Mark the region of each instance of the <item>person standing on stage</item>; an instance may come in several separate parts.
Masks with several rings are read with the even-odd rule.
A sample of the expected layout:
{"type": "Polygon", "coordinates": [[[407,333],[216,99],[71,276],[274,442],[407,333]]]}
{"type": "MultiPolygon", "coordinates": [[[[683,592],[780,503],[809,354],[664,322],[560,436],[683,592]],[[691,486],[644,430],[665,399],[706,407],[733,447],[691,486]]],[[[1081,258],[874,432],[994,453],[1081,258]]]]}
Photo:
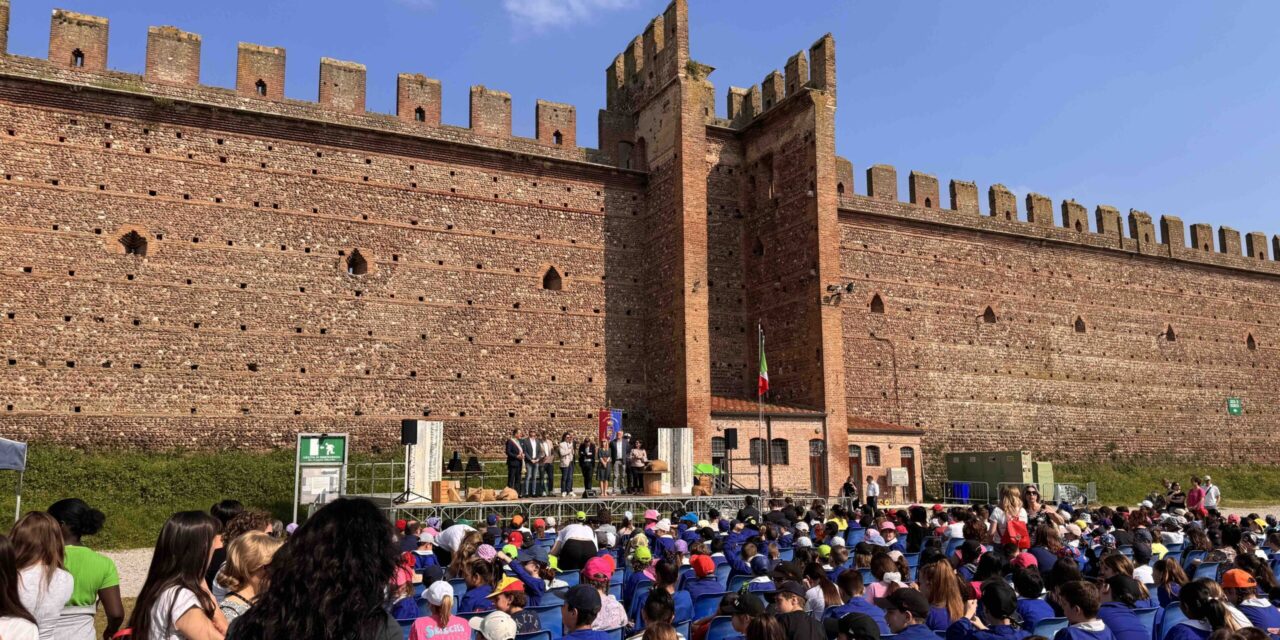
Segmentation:
{"type": "Polygon", "coordinates": [[[541,468],[538,462],[541,448],[541,444],[534,432],[530,431],[529,436],[521,441],[524,454],[525,468],[525,476],[523,497],[532,497],[536,495],[538,478],[541,473],[541,468]]]}
{"type": "Polygon", "coordinates": [[[539,493],[540,496],[548,496],[552,495],[554,486],[554,479],[555,455],[556,447],[552,440],[545,434],[541,443],[542,449],[541,457],[542,467],[542,477],[540,482],[539,493]]]}
{"type": "Polygon", "coordinates": [[[602,440],[601,445],[598,449],[598,473],[600,485],[600,496],[605,497],[609,495],[611,487],[612,453],[613,442],[602,440]]]}
{"type": "Polygon", "coordinates": [[[610,457],[612,461],[612,471],[611,476],[613,485],[612,490],[615,496],[626,490],[626,468],[627,458],[630,452],[630,435],[625,433],[621,433],[610,444],[610,457]]]}
{"type": "Polygon", "coordinates": [[[564,432],[557,448],[560,470],[560,497],[573,497],[573,476],[574,472],[573,463],[576,450],[574,439],[570,432],[564,432]]]}
{"type": "Polygon", "coordinates": [[[577,454],[578,463],[582,472],[584,484],[584,498],[587,491],[593,490],[593,475],[596,463],[597,449],[592,437],[586,437],[578,447],[577,454]]]}
{"type": "Polygon", "coordinates": [[[505,442],[505,450],[507,466],[507,486],[517,491],[521,489],[523,450],[520,441],[522,431],[518,428],[513,430],[511,437],[505,442]]]}
{"type": "Polygon", "coordinates": [[[647,452],[643,444],[640,440],[636,440],[628,456],[629,480],[630,490],[639,493],[641,488],[641,473],[648,464],[647,452]]]}
{"type": "Polygon", "coordinates": [[[877,513],[878,503],[878,499],[881,489],[879,483],[875,480],[873,476],[869,475],[866,477],[867,485],[867,489],[865,494],[867,506],[873,516],[877,513]]]}

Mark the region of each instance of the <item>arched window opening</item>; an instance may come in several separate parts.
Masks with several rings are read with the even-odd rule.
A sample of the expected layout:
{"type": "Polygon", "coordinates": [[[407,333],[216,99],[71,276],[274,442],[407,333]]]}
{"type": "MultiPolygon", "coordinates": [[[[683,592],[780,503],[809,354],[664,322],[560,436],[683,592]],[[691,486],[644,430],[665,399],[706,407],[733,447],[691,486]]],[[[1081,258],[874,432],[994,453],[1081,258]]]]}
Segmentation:
{"type": "Polygon", "coordinates": [[[759,438],[751,438],[749,444],[749,462],[753,465],[759,465],[763,464],[764,452],[763,439],[759,438]]]}
{"type": "Polygon", "coordinates": [[[914,458],[914,449],[911,447],[902,447],[900,450],[900,456],[904,461],[909,460],[914,458]]]}
{"type": "Polygon", "coordinates": [[[83,68],[85,64],[85,57],[83,52],[79,49],[75,49],[71,54],[71,63],[73,67],[79,68],[83,68]]]}
{"type": "Polygon", "coordinates": [[[1086,325],[1082,318],[1078,316],[1074,323],[1074,328],[1076,333],[1082,334],[1086,333],[1087,329],[1086,325]]]}
{"type": "Polygon", "coordinates": [[[1168,342],[1176,342],[1176,336],[1175,331],[1171,324],[1167,326],[1166,330],[1163,335],[1168,342]]]}
{"type": "Polygon", "coordinates": [[[261,97],[266,97],[267,93],[267,85],[265,81],[259,78],[255,84],[255,90],[257,95],[261,97]]]}
{"type": "Polygon", "coordinates": [[[872,299],[869,306],[871,314],[885,314],[885,306],[880,294],[875,294],[872,299]]]}
{"type": "Polygon", "coordinates": [[[880,447],[874,445],[866,446],[865,465],[874,467],[879,465],[880,467],[881,461],[880,447]]]}
{"type": "Polygon", "coordinates": [[[930,197],[926,197],[924,202],[924,206],[927,208],[932,208],[933,204],[932,205],[932,200],[930,197]]]}
{"type": "Polygon", "coordinates": [[[1257,350],[1257,343],[1253,335],[1249,334],[1246,341],[1247,348],[1252,351],[1257,350]]]}
{"type": "Polygon", "coordinates": [[[553,133],[552,138],[554,145],[563,145],[563,134],[558,130],[553,133]]]}
{"type": "Polygon", "coordinates": [[[628,169],[633,169],[632,163],[633,144],[626,141],[618,141],[618,162],[621,168],[628,169]]]}
{"type": "Polygon", "coordinates": [[[771,441],[770,450],[770,457],[769,462],[773,465],[789,465],[789,457],[788,440],[780,438],[776,438],[771,441]]]}
{"type": "Polygon", "coordinates": [[[843,183],[844,182],[838,182],[837,185],[837,191],[838,195],[844,195],[845,191],[845,187],[843,183]]]}
{"type": "Polygon", "coordinates": [[[545,290],[549,290],[558,291],[562,289],[562,279],[560,274],[554,267],[550,267],[543,276],[542,283],[542,288],[545,290]]]}
{"type": "Polygon", "coordinates": [[[848,447],[848,457],[860,459],[861,457],[861,449],[858,445],[854,444],[850,444],[848,447]]]}
{"type": "Polygon", "coordinates": [[[763,244],[761,239],[757,237],[754,245],[752,250],[752,254],[757,257],[763,257],[765,253],[765,248],[763,244]]]}
{"type": "Polygon", "coordinates": [[[147,239],[135,231],[130,231],[118,239],[121,244],[126,255],[136,255],[140,257],[145,257],[147,252],[147,239]]]}
{"type": "Polygon", "coordinates": [[[414,113],[415,117],[415,121],[420,122],[426,122],[426,113],[423,107],[416,108],[414,113]]]}
{"type": "Polygon", "coordinates": [[[1083,225],[1081,221],[1077,220],[1074,225],[1075,231],[1078,232],[1083,232],[1083,225]]]}
{"type": "Polygon", "coordinates": [[[1013,216],[1010,210],[1006,209],[1004,212],[1004,217],[1005,215],[1006,220],[1012,221],[1013,220],[1013,216]]]}
{"type": "Polygon", "coordinates": [[[984,323],[989,324],[993,324],[997,322],[997,317],[995,313],[989,305],[984,311],[982,315],[982,319],[984,323]]]}
{"type": "Polygon", "coordinates": [[[357,276],[365,275],[368,271],[368,263],[359,250],[353,250],[347,261],[347,271],[348,275],[357,276]]]}

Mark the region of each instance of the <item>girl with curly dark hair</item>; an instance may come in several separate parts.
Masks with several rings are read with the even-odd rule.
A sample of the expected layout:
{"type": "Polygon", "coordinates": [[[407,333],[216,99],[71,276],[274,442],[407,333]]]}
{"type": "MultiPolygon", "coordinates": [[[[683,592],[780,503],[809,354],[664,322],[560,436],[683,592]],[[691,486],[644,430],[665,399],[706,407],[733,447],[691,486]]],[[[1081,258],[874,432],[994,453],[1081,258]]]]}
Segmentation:
{"type": "Polygon", "coordinates": [[[274,556],[267,572],[267,587],[248,611],[236,619],[226,636],[227,640],[262,640],[282,638],[305,638],[313,640],[398,640],[403,637],[400,627],[387,611],[388,584],[395,573],[399,560],[398,547],[393,526],[371,501],[341,498],[318,510],[274,556]]]}

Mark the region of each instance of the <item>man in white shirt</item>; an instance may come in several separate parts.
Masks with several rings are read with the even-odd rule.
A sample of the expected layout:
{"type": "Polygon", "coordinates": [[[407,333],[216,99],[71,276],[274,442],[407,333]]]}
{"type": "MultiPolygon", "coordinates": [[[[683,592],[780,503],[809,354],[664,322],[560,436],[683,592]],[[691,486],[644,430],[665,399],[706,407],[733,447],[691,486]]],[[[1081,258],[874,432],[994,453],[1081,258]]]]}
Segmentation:
{"type": "Polygon", "coordinates": [[[541,458],[540,456],[542,476],[538,493],[539,496],[547,496],[552,495],[554,484],[554,458],[556,449],[556,445],[548,438],[544,437],[541,443],[541,458]]]}
{"type": "Polygon", "coordinates": [[[523,497],[534,497],[537,492],[537,480],[541,473],[541,468],[537,461],[541,450],[541,441],[536,437],[536,433],[531,431],[528,438],[522,441],[525,457],[524,461],[526,469],[523,497]]]}
{"type": "Polygon", "coordinates": [[[1206,475],[1204,478],[1205,487],[1204,488],[1204,507],[1208,510],[1214,510],[1218,508],[1220,501],[1220,489],[1212,481],[1210,476],[1206,475]]]}
{"type": "Polygon", "coordinates": [[[868,475],[866,479],[867,483],[867,488],[865,493],[868,508],[873,515],[878,514],[878,498],[881,492],[880,486],[873,476],[868,475]]]}

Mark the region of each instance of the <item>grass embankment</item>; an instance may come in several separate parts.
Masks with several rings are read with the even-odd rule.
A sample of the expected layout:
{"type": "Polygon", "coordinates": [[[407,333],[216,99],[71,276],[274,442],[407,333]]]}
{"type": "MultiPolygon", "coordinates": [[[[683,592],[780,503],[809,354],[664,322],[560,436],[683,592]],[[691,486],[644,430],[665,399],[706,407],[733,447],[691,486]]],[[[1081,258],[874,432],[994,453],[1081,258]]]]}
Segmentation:
{"type": "Polygon", "coordinates": [[[1224,506],[1237,507],[1280,505],[1280,466],[1254,465],[1211,466],[1195,467],[1183,464],[1151,464],[1136,461],[1101,464],[1055,464],[1055,481],[1083,485],[1088,482],[1097,483],[1099,501],[1103,504],[1137,504],[1153,492],[1163,491],[1161,479],[1177,480],[1186,491],[1191,487],[1190,478],[1194,475],[1210,474],[1221,491],[1224,506]]]}

